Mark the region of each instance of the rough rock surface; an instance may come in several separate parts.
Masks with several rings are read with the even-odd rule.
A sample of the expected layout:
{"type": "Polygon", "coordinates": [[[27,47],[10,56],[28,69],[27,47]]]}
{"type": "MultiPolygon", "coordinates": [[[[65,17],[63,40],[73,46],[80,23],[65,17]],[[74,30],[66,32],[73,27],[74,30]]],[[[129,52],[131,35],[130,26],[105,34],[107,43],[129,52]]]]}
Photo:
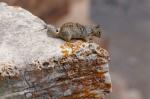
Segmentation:
{"type": "Polygon", "coordinates": [[[19,7],[15,7],[9,6],[4,3],[0,3],[0,79],[0,99],[12,98],[13,99],[22,99],[26,98],[33,99],[31,98],[42,99],[74,99],[89,98],[87,99],[95,98],[99,99],[104,97],[104,94],[111,92],[111,84],[108,67],[109,55],[107,51],[94,43],[89,43],[83,42],[79,40],[68,42],[62,40],[57,38],[47,37],[47,30],[43,29],[45,24],[42,20],[23,9],[19,7]]]}

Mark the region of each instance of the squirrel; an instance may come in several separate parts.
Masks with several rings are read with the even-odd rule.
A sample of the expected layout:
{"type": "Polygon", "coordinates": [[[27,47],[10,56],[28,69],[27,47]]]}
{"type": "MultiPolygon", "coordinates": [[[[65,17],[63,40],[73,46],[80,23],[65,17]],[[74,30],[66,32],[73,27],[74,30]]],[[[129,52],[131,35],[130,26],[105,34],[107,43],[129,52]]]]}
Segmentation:
{"type": "Polygon", "coordinates": [[[82,25],[78,23],[68,22],[66,23],[65,23],[59,28],[57,28],[51,25],[47,25],[47,32],[49,36],[51,36],[55,37],[60,38],[66,41],[69,41],[73,39],[81,39],[88,42],[89,41],[89,37],[94,36],[99,37],[100,39],[101,35],[101,30],[99,26],[100,25],[82,25]]]}

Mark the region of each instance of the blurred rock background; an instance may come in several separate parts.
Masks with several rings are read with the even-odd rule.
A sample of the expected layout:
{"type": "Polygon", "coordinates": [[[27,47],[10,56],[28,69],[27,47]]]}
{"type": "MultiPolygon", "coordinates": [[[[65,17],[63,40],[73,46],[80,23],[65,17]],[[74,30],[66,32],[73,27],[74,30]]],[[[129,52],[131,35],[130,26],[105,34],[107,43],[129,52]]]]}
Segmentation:
{"type": "Polygon", "coordinates": [[[91,11],[91,16],[92,20],[98,23],[103,24],[105,32],[103,33],[104,37],[108,37],[110,41],[109,44],[109,49],[112,57],[111,58],[111,63],[110,70],[114,72],[114,73],[118,73],[122,78],[127,80],[129,89],[135,89],[139,91],[142,95],[142,99],[150,99],[150,93],[149,95],[150,86],[149,81],[150,71],[149,73],[150,67],[149,68],[150,63],[149,58],[150,60],[150,52],[149,54],[150,47],[150,43],[149,45],[150,39],[150,29],[149,31],[150,26],[150,22],[149,18],[150,12],[149,13],[150,5],[150,1],[148,0],[91,0],[91,6],[92,4],[91,11]]]}
{"type": "MultiPolygon", "coordinates": [[[[111,57],[110,69],[112,78],[113,86],[113,91],[107,99],[150,99],[150,93],[149,95],[150,86],[149,81],[150,71],[149,73],[150,67],[150,52],[149,54],[150,47],[150,43],[149,45],[150,39],[150,19],[149,21],[150,13],[149,11],[150,7],[150,0],[0,0],[0,2],[6,2],[10,5],[18,5],[30,11],[34,14],[38,16],[46,22],[58,26],[62,25],[65,22],[73,21],[74,22],[78,22],[84,24],[92,24],[96,23],[101,25],[103,29],[102,39],[101,45],[109,50],[111,57]]],[[[96,42],[100,43],[99,40],[96,42]]]]}

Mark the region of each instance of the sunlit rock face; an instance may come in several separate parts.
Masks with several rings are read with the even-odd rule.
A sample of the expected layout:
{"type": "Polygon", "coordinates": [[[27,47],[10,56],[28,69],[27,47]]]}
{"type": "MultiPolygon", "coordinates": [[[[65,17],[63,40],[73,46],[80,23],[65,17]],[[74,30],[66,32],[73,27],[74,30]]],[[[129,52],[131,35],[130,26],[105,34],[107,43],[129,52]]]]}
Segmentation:
{"type": "Polygon", "coordinates": [[[109,60],[109,55],[107,51],[94,43],[89,43],[78,40],[73,41],[69,42],[66,42],[58,38],[47,37],[47,31],[44,27],[45,23],[40,19],[27,11],[19,7],[15,7],[9,6],[3,3],[0,3],[0,76],[1,80],[0,91],[0,99],[10,98],[15,99],[15,97],[21,99],[28,98],[45,99],[49,98],[54,99],[73,99],[90,98],[88,99],[95,98],[103,98],[105,94],[109,93],[111,90],[111,80],[110,80],[108,64],[109,60]]]}

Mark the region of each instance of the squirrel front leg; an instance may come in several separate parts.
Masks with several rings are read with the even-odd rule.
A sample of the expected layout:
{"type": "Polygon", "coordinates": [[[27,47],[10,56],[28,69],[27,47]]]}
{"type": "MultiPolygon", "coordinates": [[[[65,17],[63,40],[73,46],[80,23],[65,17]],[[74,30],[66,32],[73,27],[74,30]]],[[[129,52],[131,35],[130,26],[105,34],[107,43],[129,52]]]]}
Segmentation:
{"type": "Polygon", "coordinates": [[[70,41],[72,38],[72,36],[70,32],[68,31],[60,31],[58,34],[58,36],[62,39],[66,41],[70,41]]]}

